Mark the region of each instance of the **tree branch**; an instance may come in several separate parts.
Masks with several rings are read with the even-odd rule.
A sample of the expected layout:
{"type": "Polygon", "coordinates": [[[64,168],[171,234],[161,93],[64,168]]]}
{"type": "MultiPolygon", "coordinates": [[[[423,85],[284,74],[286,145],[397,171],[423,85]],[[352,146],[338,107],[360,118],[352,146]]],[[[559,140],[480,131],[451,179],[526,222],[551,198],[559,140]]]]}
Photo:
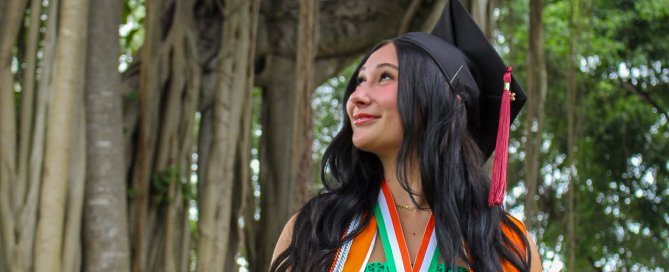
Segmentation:
{"type": "Polygon", "coordinates": [[[640,96],[643,100],[651,105],[657,109],[660,114],[666,115],[667,111],[667,110],[660,106],[655,100],[651,98],[649,93],[638,89],[637,87],[630,83],[621,79],[620,80],[621,84],[623,88],[627,90],[640,96]]]}
{"type": "Polygon", "coordinates": [[[421,2],[421,0],[412,0],[412,1],[404,15],[397,35],[401,35],[407,32],[410,24],[421,2]]]}
{"type": "Polygon", "coordinates": [[[426,19],[423,23],[421,30],[421,31],[426,32],[430,32],[434,27],[441,15],[443,10],[444,9],[447,2],[446,0],[437,0],[433,5],[431,12],[429,14],[426,19]]]}
{"type": "MultiPolygon", "coordinates": [[[[362,54],[379,41],[397,36],[401,21],[394,18],[402,18],[407,12],[410,0],[391,0],[389,1],[320,1],[319,6],[320,22],[318,26],[320,34],[317,58],[331,57],[355,53],[362,54]]],[[[289,11],[297,11],[296,1],[284,0],[261,6],[261,13],[260,28],[258,42],[257,46],[258,56],[269,54],[294,58],[296,50],[297,33],[297,16],[289,11]]],[[[430,6],[417,5],[415,14],[429,14],[432,9],[438,5],[434,4],[430,6]]],[[[423,24],[422,19],[418,24],[423,24]]]]}

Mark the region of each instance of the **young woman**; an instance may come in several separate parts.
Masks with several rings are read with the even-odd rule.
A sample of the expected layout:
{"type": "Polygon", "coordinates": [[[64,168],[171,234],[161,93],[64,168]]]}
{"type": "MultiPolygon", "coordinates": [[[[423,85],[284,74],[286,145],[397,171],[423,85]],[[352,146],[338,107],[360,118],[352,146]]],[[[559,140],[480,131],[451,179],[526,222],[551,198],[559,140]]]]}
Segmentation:
{"type": "MultiPolygon", "coordinates": [[[[276,246],[270,271],[542,271],[535,243],[528,236],[522,223],[505,213],[498,203],[489,202],[491,183],[482,166],[492,151],[489,141],[491,133],[485,129],[491,118],[485,114],[490,109],[482,109],[485,93],[492,89],[484,80],[489,66],[436,36],[424,33],[409,33],[376,46],[355,71],[346,89],[343,127],[326,150],[321,167],[325,190],[307,203],[287,224],[276,246]]],[[[516,83],[516,92],[523,92],[516,83]]]]}

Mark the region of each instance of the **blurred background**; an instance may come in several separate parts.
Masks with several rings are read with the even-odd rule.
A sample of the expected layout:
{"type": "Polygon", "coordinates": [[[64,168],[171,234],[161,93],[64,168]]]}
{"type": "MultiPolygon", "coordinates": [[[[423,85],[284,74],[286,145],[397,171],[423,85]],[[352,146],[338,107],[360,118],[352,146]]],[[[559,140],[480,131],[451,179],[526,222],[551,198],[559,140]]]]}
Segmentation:
{"type": "MultiPolygon", "coordinates": [[[[274,245],[287,219],[321,189],[319,167],[322,153],[341,126],[343,89],[360,57],[377,43],[409,31],[430,31],[447,0],[0,0],[0,271],[267,271],[274,245]]],[[[669,0],[466,0],[462,1],[528,93],[529,100],[511,129],[506,210],[524,221],[538,245],[545,271],[669,271],[669,0]]]]}

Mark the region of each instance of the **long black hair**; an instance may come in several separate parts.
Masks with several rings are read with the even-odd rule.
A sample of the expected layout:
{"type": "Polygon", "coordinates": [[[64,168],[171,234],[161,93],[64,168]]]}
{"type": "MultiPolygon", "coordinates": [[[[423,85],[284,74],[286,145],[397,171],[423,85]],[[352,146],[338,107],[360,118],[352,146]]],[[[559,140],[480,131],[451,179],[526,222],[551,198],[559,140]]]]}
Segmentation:
{"type": "MultiPolygon", "coordinates": [[[[361,61],[348,83],[343,101],[347,101],[355,89],[359,70],[373,52],[390,42],[395,45],[398,58],[399,70],[397,102],[403,129],[403,140],[396,158],[397,176],[402,187],[413,195],[407,177],[410,164],[414,162],[418,163],[424,195],[435,216],[435,226],[439,249],[446,264],[455,266],[459,259],[469,264],[474,271],[503,271],[500,259],[506,259],[520,271],[530,271],[530,253],[516,247],[503,232],[500,223],[506,225],[523,239],[526,249],[530,249],[525,233],[509,219],[502,207],[488,207],[488,196],[490,189],[490,180],[483,169],[483,156],[468,131],[466,107],[463,101],[468,98],[466,93],[451,89],[446,79],[430,56],[414,44],[402,41],[401,37],[378,44],[361,61]],[[468,251],[462,246],[464,241],[467,245],[468,251]]],[[[357,229],[343,238],[350,221],[356,216],[373,214],[383,175],[383,168],[380,160],[376,155],[356,148],[352,142],[353,132],[344,102],[342,128],[332,141],[323,155],[321,173],[324,190],[306,204],[297,215],[294,225],[292,239],[287,249],[277,256],[269,271],[329,271],[337,250],[344,242],[355,237],[369,224],[371,216],[365,216],[357,229]]]]}

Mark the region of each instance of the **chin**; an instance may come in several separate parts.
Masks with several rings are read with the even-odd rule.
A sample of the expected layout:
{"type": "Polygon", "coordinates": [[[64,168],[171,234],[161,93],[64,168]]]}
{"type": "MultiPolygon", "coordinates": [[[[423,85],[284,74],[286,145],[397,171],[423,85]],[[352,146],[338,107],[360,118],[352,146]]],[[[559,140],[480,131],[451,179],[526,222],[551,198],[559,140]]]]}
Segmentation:
{"type": "Polygon", "coordinates": [[[352,139],[352,142],[355,147],[361,150],[374,153],[373,151],[374,149],[374,141],[373,141],[366,139],[354,139],[356,138],[352,139]]]}
{"type": "Polygon", "coordinates": [[[390,141],[384,137],[377,136],[373,137],[358,137],[360,138],[353,137],[352,142],[355,147],[363,151],[375,154],[380,157],[382,154],[386,155],[389,153],[395,153],[399,150],[401,143],[401,138],[399,141],[395,140],[390,141]]]}

